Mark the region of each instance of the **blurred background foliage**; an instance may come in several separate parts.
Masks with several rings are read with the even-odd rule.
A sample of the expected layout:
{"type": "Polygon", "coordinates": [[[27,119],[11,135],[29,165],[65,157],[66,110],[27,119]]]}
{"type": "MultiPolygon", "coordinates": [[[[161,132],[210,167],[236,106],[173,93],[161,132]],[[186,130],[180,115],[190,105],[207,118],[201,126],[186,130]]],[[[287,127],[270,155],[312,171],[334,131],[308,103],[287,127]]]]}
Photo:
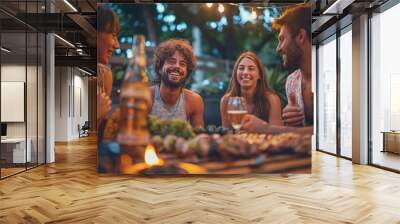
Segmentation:
{"type": "MultiPolygon", "coordinates": [[[[152,63],[153,49],[162,41],[172,38],[180,38],[188,40],[193,46],[198,62],[198,68],[192,76],[191,80],[187,83],[187,87],[199,93],[204,97],[215,98],[213,107],[219,107],[219,99],[225,92],[228,86],[235,60],[244,51],[253,51],[257,54],[265,66],[267,79],[271,88],[280,96],[282,107],[286,105],[287,101],[285,93],[285,81],[287,76],[291,71],[282,68],[281,58],[276,52],[277,42],[277,34],[271,28],[271,21],[280,15],[282,9],[271,5],[249,4],[216,4],[209,5],[205,3],[197,4],[167,4],[163,3],[149,4],[121,4],[110,3],[102,5],[112,8],[120,18],[121,31],[119,37],[121,48],[117,50],[111,61],[114,77],[114,89],[117,94],[123,79],[127,62],[132,55],[131,47],[133,34],[144,34],[146,38],[146,47],[149,79],[155,78],[152,63]],[[219,11],[222,5],[224,9],[223,12],[219,11]],[[258,16],[253,16],[254,11],[258,16]]],[[[214,108],[207,112],[216,112],[214,108]]]]}

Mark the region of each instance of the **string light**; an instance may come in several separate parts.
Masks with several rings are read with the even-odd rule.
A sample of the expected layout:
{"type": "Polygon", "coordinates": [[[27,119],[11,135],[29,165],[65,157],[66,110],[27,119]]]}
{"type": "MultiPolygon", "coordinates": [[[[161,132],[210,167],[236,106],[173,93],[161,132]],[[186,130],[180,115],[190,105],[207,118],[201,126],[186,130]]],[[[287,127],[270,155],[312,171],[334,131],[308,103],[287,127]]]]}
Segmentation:
{"type": "MultiPolygon", "coordinates": [[[[239,3],[224,3],[226,4],[236,6],[240,6],[244,8],[249,9],[252,11],[256,11],[252,9],[268,9],[285,8],[290,7],[302,4],[304,3],[292,4],[281,6],[249,6],[245,4],[239,3]]],[[[218,6],[218,10],[221,14],[225,9],[223,5],[224,4],[219,3],[218,6]]],[[[213,4],[214,3],[205,3],[208,8],[211,8],[213,4]]],[[[268,2],[267,3],[268,5],[268,2]]]]}
{"type": "Polygon", "coordinates": [[[219,4],[218,9],[219,12],[222,13],[223,13],[225,9],[223,5],[221,4],[219,4]]]}
{"type": "MultiPolygon", "coordinates": [[[[266,9],[270,9],[285,8],[292,7],[297,5],[301,5],[302,3],[297,4],[293,4],[281,6],[259,6],[249,5],[238,3],[226,3],[226,4],[235,6],[240,7],[244,7],[242,8],[247,9],[252,12],[250,14],[250,19],[252,20],[256,20],[258,17],[256,9],[260,9],[261,10],[266,9]]],[[[218,8],[217,8],[219,13],[223,13],[225,10],[224,4],[218,3],[218,8]]],[[[208,8],[211,8],[213,5],[213,3],[205,3],[208,8]]],[[[269,2],[265,3],[268,4],[268,3],[269,2]]]]}

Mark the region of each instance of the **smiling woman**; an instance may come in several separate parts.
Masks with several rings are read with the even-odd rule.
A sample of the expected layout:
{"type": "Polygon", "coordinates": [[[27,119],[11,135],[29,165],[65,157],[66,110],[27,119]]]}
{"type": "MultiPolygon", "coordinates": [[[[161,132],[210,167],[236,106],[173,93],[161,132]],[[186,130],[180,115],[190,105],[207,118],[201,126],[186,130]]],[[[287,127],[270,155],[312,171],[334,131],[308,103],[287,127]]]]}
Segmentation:
{"type": "Polygon", "coordinates": [[[255,53],[247,51],[241,54],[236,61],[232,74],[229,87],[226,94],[222,97],[220,108],[222,121],[222,125],[227,128],[229,127],[227,109],[227,105],[229,97],[236,97],[234,96],[244,97],[247,103],[247,109],[248,113],[255,115],[261,119],[276,125],[281,125],[281,106],[279,97],[270,89],[265,77],[266,77],[264,69],[260,60],[255,53]]]}
{"type": "Polygon", "coordinates": [[[119,19],[117,15],[110,9],[103,7],[99,7],[99,11],[98,28],[97,51],[97,56],[98,62],[104,64],[108,64],[110,58],[114,51],[120,47],[118,40],[118,34],[120,30],[119,19]]]}
{"type": "Polygon", "coordinates": [[[97,116],[100,124],[101,124],[100,120],[109,112],[111,104],[111,99],[112,87],[113,79],[111,70],[107,66],[109,62],[110,58],[114,51],[120,47],[118,40],[118,34],[120,29],[118,16],[111,9],[104,7],[99,7],[98,13],[99,15],[98,24],[97,47],[97,63],[98,61],[97,70],[97,85],[98,83],[97,100],[98,107],[97,116]]]}

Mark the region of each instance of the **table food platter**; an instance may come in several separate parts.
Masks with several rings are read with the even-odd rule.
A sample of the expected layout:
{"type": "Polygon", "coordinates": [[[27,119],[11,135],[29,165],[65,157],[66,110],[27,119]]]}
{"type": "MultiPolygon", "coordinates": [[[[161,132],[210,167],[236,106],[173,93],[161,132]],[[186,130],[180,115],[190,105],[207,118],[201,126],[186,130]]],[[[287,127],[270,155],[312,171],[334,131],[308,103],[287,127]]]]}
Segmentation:
{"type": "MultiPolygon", "coordinates": [[[[178,120],[162,121],[150,117],[148,124],[151,135],[150,144],[154,147],[156,155],[163,161],[163,166],[155,166],[151,169],[146,165],[140,164],[139,166],[131,167],[127,173],[138,174],[164,175],[177,174],[254,174],[277,173],[311,173],[311,136],[292,133],[286,133],[275,135],[248,133],[243,132],[235,134],[220,127],[216,127],[193,130],[189,124],[178,120]],[[143,168],[146,172],[137,171],[143,168]]],[[[106,151],[110,143],[115,146],[117,144],[114,139],[115,131],[103,134],[106,138],[104,142],[108,144],[100,144],[99,156],[112,155],[106,151]]],[[[116,121],[109,121],[106,127],[105,131],[116,130],[116,121]],[[112,128],[106,128],[111,124],[112,128]]],[[[115,159],[114,166],[118,166],[119,159],[115,159]]],[[[113,156],[118,157],[117,153],[113,156]]],[[[101,167],[101,158],[99,161],[101,167]]]]}

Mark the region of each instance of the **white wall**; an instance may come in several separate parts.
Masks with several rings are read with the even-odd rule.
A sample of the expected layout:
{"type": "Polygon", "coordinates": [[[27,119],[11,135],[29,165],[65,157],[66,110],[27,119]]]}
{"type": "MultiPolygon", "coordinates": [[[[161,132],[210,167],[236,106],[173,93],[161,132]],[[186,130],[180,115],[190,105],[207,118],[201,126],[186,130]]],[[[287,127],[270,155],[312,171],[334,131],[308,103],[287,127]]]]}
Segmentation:
{"type": "MultiPolygon", "coordinates": [[[[26,73],[26,69],[25,65],[19,65],[15,64],[13,65],[1,65],[1,81],[11,81],[26,82],[25,77],[26,73]]],[[[25,122],[7,122],[7,137],[25,137],[25,122]]],[[[36,102],[36,88],[27,88],[27,102],[28,106],[36,108],[37,103],[36,102]],[[34,104],[31,103],[34,102],[34,104]]],[[[35,121],[35,124],[37,119],[36,114],[27,113],[27,118],[28,122],[35,121]]],[[[36,74],[36,67],[32,66],[27,66],[27,70],[28,74],[36,74]]],[[[36,79],[33,83],[33,80],[29,79],[29,86],[36,86],[36,79]]],[[[0,108],[3,110],[7,110],[7,108],[0,108]]],[[[32,125],[28,125],[28,128],[34,126],[32,125]]],[[[36,125],[35,128],[36,131],[36,125]]],[[[29,129],[28,132],[29,134],[29,129]]]]}
{"type": "Polygon", "coordinates": [[[73,95],[74,101],[74,106],[72,116],[73,114],[72,125],[73,129],[72,130],[72,135],[74,136],[78,136],[78,130],[77,128],[78,124],[83,125],[85,121],[88,121],[88,78],[86,77],[82,77],[82,72],[81,74],[77,69],[76,71],[75,69],[74,81],[73,86],[74,84],[74,97],[73,95]],[[79,72],[79,75],[75,75],[77,71],[79,72]]]}
{"type": "Polygon", "coordinates": [[[68,71],[69,71],[67,67],[56,67],[55,70],[55,115],[54,113],[55,121],[55,141],[68,141],[68,135],[69,129],[68,120],[69,115],[68,106],[69,108],[68,102],[69,98],[68,93],[69,80],[68,71]]]}
{"type": "MultiPolygon", "coordinates": [[[[25,82],[25,64],[24,66],[20,65],[2,65],[1,68],[1,80],[4,81],[18,81],[25,82]]],[[[7,137],[25,137],[25,123],[23,122],[10,122],[12,123],[7,123],[7,137]]],[[[1,110],[6,110],[6,108],[1,108],[1,110]]]]}
{"type": "Polygon", "coordinates": [[[67,141],[79,138],[78,128],[78,124],[83,125],[85,121],[88,121],[88,78],[83,76],[84,74],[75,68],[69,67],[56,67],[55,100],[55,122],[56,128],[55,137],[55,141],[67,141]]]}

